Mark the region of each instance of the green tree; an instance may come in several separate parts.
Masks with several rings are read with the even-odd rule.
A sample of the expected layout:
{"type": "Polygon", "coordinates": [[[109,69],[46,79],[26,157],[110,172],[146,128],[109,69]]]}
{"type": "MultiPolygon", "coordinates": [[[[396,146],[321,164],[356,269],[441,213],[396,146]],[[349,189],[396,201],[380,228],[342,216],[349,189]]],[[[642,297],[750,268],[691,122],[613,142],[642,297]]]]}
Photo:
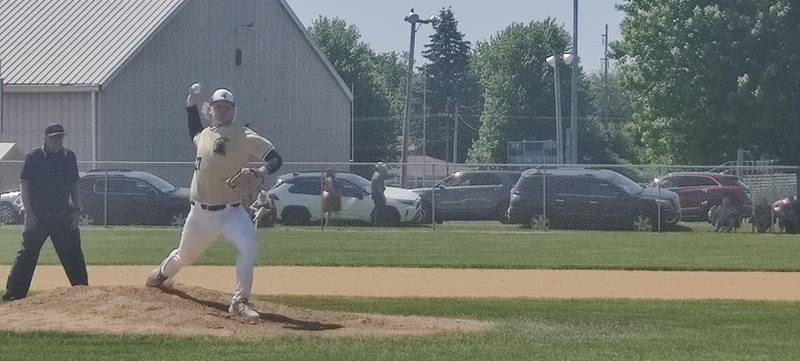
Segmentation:
{"type": "Polygon", "coordinates": [[[398,111],[397,106],[397,89],[402,78],[397,76],[398,65],[397,54],[376,54],[362,39],[357,26],[347,24],[343,19],[319,16],[308,29],[313,38],[354,93],[354,162],[373,162],[379,160],[393,160],[397,158],[398,111]]]}
{"type": "Polygon", "coordinates": [[[589,114],[579,132],[579,142],[583,159],[586,163],[609,164],[639,162],[633,136],[632,121],[634,98],[632,94],[621,86],[621,78],[618,72],[609,72],[607,82],[601,73],[597,72],[589,75],[586,80],[586,90],[592,103],[589,114]]]}
{"type": "Polygon", "coordinates": [[[642,143],[645,160],[716,164],[735,158],[738,147],[751,151],[754,155],[775,157],[791,165],[800,163],[800,143],[793,140],[800,130],[800,39],[800,5],[794,0],[744,0],[710,1],[626,0],[619,8],[627,14],[622,24],[623,40],[613,46],[620,62],[625,86],[636,94],[634,121],[636,136],[642,143]]]}
{"type": "MultiPolygon", "coordinates": [[[[422,54],[429,62],[423,66],[419,84],[415,84],[415,108],[421,111],[421,82],[425,81],[427,100],[427,109],[431,116],[427,125],[427,146],[428,154],[442,159],[452,159],[460,163],[466,159],[467,151],[474,137],[466,124],[461,124],[459,135],[459,154],[454,158],[452,154],[452,148],[448,146],[453,138],[452,127],[455,120],[455,107],[458,105],[461,121],[466,122],[463,115],[476,114],[480,112],[480,99],[477,81],[469,70],[469,64],[471,56],[471,43],[463,39],[465,35],[458,30],[458,23],[451,8],[442,8],[439,14],[439,20],[422,54]]],[[[417,139],[421,139],[422,128],[420,112],[415,112],[412,124],[413,133],[417,139]]]]}
{"type": "MultiPolygon", "coordinates": [[[[478,44],[473,61],[476,74],[483,90],[484,108],[481,118],[481,126],[478,138],[473,144],[469,154],[470,161],[480,163],[503,163],[507,161],[507,141],[555,139],[555,126],[554,71],[546,62],[546,58],[554,54],[563,54],[570,43],[569,35],[563,27],[556,24],[554,19],[548,19],[527,24],[514,23],[485,42],[478,44]]],[[[562,63],[560,67],[561,83],[562,112],[566,121],[569,115],[570,67],[562,63]]],[[[589,104],[586,92],[579,87],[579,112],[588,113],[589,104]]]]}

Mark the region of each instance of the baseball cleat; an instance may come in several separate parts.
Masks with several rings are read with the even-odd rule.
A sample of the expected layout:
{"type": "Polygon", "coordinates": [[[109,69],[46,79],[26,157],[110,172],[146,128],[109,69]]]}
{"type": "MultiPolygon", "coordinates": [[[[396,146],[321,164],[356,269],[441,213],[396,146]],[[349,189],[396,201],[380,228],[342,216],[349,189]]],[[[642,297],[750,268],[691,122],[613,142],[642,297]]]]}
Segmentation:
{"type": "Polygon", "coordinates": [[[260,316],[260,314],[252,308],[247,299],[238,299],[240,300],[233,301],[230,305],[228,312],[235,316],[240,316],[252,320],[258,319],[260,316]]]}
{"type": "Polygon", "coordinates": [[[165,287],[165,281],[169,278],[162,274],[159,267],[151,271],[148,275],[146,282],[146,286],[150,287],[159,288],[165,287]]]}

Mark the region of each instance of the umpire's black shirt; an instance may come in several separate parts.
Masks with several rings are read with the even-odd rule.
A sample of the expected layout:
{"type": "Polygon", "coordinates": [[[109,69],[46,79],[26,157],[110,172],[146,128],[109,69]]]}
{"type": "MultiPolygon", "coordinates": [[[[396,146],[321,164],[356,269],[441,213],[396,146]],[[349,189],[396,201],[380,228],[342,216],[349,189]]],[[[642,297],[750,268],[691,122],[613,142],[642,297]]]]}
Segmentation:
{"type": "Polygon", "coordinates": [[[68,201],[72,186],[78,181],[79,177],[75,153],[66,148],[56,153],[49,153],[43,145],[27,154],[20,179],[29,183],[29,196],[33,213],[39,218],[43,217],[64,216],[69,214],[69,205],[68,201]]]}

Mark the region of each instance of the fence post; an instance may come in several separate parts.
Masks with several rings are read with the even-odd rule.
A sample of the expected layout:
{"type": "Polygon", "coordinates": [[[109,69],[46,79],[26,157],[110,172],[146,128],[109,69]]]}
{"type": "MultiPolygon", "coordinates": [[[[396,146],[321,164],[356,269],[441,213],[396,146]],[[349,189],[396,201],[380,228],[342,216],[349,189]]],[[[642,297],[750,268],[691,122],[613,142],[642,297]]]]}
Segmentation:
{"type": "MultiPolygon", "coordinates": [[[[104,212],[104,227],[108,228],[108,186],[109,188],[108,179],[108,172],[106,169],[104,172],[104,208],[103,206],[104,212]]],[[[97,164],[95,164],[95,167],[97,167],[97,164]]]]}
{"type": "Polygon", "coordinates": [[[546,224],[549,223],[548,221],[546,209],[547,196],[546,177],[547,172],[546,171],[547,168],[543,165],[542,167],[543,171],[542,181],[543,187],[542,186],[543,192],[542,207],[542,214],[540,217],[540,230],[545,231],[547,227],[546,224]]]}
{"type": "Polygon", "coordinates": [[[661,217],[662,211],[661,213],[662,194],[661,192],[662,188],[660,182],[658,182],[657,185],[658,196],[657,207],[657,230],[660,234],[662,226],[661,222],[662,216],[661,217]]]}
{"type": "Polygon", "coordinates": [[[320,187],[321,185],[320,192],[320,208],[319,206],[320,214],[320,224],[321,230],[325,230],[325,220],[324,203],[325,169],[324,171],[325,164],[320,162],[320,187]]]}
{"type": "Polygon", "coordinates": [[[435,169],[435,164],[432,164],[432,171],[434,175],[433,178],[433,183],[431,186],[431,203],[430,208],[431,216],[430,220],[431,222],[431,226],[434,231],[436,230],[436,217],[435,219],[436,211],[436,185],[437,183],[435,175],[436,174],[435,169]]]}

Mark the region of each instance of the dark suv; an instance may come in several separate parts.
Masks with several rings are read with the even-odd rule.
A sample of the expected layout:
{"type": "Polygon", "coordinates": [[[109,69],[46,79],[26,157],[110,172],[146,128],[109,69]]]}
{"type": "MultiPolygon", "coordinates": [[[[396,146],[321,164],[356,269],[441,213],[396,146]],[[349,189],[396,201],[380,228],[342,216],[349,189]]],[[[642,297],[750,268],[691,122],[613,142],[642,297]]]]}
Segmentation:
{"type": "Polygon", "coordinates": [[[431,207],[434,197],[436,205],[435,212],[436,221],[441,222],[447,220],[496,220],[503,223],[507,223],[507,211],[511,189],[519,178],[521,171],[461,171],[439,182],[432,188],[411,189],[422,197],[422,213],[421,221],[427,223],[431,221],[431,207]]]}
{"type": "Polygon", "coordinates": [[[103,224],[118,225],[180,225],[184,223],[189,210],[189,192],[187,188],[179,188],[165,180],[150,173],[141,171],[96,169],[82,174],[78,184],[79,193],[83,204],[84,212],[81,216],[81,225],[103,224]]]}
{"type": "Polygon", "coordinates": [[[686,220],[706,220],[711,207],[722,203],[722,199],[726,197],[730,198],[734,205],[739,210],[740,216],[747,218],[751,215],[753,207],[750,189],[736,176],[717,173],[691,172],[677,172],[654,180],[650,186],[660,186],[676,193],[680,196],[682,218],[686,220]]]}
{"type": "Polygon", "coordinates": [[[662,228],[668,228],[678,223],[680,219],[678,195],[671,191],[645,187],[616,172],[608,170],[568,169],[532,169],[524,172],[512,190],[510,206],[508,211],[510,222],[533,227],[544,227],[555,226],[585,228],[631,228],[644,231],[652,230],[657,227],[660,213],[662,228]]]}

